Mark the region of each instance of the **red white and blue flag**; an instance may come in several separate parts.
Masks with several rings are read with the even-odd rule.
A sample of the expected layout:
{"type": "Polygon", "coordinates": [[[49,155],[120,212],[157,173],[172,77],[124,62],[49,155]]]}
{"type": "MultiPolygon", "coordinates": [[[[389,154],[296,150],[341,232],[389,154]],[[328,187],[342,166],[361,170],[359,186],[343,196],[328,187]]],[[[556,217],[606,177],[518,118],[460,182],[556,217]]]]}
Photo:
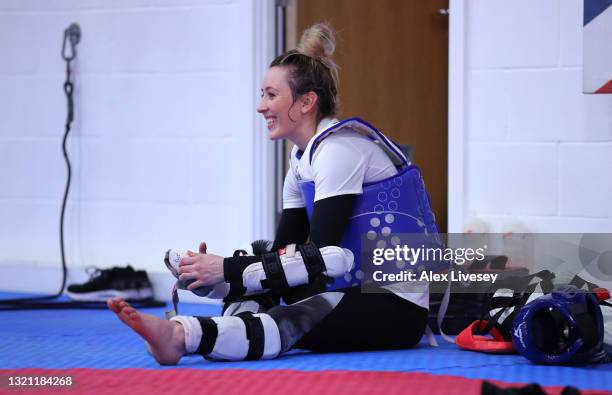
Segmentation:
{"type": "Polygon", "coordinates": [[[584,0],[583,43],[583,93],[612,93],[612,0],[584,0]]]}

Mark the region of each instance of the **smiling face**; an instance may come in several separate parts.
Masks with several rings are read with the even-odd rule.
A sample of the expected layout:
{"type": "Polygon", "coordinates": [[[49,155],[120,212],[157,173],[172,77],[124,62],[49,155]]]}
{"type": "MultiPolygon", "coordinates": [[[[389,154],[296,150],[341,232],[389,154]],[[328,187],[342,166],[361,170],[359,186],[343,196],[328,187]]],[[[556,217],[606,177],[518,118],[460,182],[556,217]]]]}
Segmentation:
{"type": "Polygon", "coordinates": [[[287,81],[288,71],[286,67],[271,67],[267,72],[263,81],[262,96],[257,112],[263,115],[266,121],[270,139],[275,140],[284,138],[291,139],[301,118],[299,106],[294,102],[291,91],[287,81]]]}

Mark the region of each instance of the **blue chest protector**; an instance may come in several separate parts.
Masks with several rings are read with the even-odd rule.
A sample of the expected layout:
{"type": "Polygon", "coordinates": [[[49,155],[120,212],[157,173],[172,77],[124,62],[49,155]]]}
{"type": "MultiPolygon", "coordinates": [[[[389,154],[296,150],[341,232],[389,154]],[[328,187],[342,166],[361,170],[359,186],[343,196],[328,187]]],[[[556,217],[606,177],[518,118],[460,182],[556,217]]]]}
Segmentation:
{"type": "MultiPolygon", "coordinates": [[[[358,118],[349,118],[333,125],[318,135],[312,145],[309,159],[312,163],[312,157],[318,143],[330,134],[343,128],[349,128],[368,137],[385,151],[398,170],[398,174],[380,181],[363,185],[363,194],[357,197],[347,228],[343,237],[342,246],[351,250],[355,258],[355,265],[352,271],[327,286],[331,290],[360,285],[365,272],[361,271],[362,247],[362,236],[373,242],[380,248],[394,248],[395,245],[402,244],[401,234],[424,234],[434,239],[435,244],[440,244],[435,219],[420,171],[416,166],[411,165],[399,147],[370,124],[358,118]]],[[[312,181],[300,181],[299,185],[303,196],[309,218],[312,218],[316,185],[312,181]]],[[[433,263],[428,267],[420,267],[420,270],[437,270],[441,268],[439,263],[433,263]]]]}

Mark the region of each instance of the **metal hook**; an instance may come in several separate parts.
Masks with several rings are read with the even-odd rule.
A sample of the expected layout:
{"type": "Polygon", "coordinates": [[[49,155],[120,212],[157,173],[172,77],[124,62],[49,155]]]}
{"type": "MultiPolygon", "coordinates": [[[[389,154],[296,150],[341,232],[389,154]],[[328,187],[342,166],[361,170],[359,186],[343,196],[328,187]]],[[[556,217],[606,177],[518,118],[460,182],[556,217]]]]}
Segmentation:
{"type": "Polygon", "coordinates": [[[73,22],[64,32],[64,38],[62,48],[62,56],[64,60],[69,61],[73,60],[76,56],[76,46],[79,42],[81,37],[81,31],[79,25],[73,22]],[[66,44],[69,39],[70,41],[70,53],[71,54],[67,55],[66,50],[66,44]]]}

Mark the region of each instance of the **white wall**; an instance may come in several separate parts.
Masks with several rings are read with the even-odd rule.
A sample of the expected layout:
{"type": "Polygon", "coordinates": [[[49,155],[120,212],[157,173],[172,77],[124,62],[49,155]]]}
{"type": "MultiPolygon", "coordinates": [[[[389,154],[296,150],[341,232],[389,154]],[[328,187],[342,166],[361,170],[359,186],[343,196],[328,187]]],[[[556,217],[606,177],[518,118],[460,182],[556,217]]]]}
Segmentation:
{"type": "Polygon", "coordinates": [[[74,172],[66,223],[67,260],[70,267],[132,265],[154,271],[164,270],[161,258],[167,248],[196,248],[201,239],[207,241],[211,252],[225,255],[258,237],[272,237],[271,225],[262,211],[273,204],[262,194],[271,176],[272,146],[266,142],[263,123],[255,112],[262,72],[271,58],[273,41],[272,2],[264,0],[52,0],[5,0],[0,3],[0,253],[0,264],[22,263],[59,266],[59,214],[66,174],[61,148],[67,104],[62,91],[65,65],[59,56],[64,30],[72,21],[80,24],[82,32],[75,69],[76,118],[68,144],[74,172]]]}
{"type": "Polygon", "coordinates": [[[463,47],[463,52],[453,58],[463,63],[451,65],[451,73],[463,70],[463,86],[451,81],[451,99],[460,92],[451,102],[451,111],[463,108],[462,118],[457,114],[450,120],[460,121],[459,125],[451,125],[451,139],[458,139],[460,144],[450,145],[451,156],[464,158],[459,170],[451,170],[451,177],[462,179],[461,188],[454,188],[461,204],[455,211],[451,231],[461,231],[462,222],[474,214],[485,220],[491,232],[503,232],[521,222],[527,232],[612,232],[612,95],[582,95],[582,36],[583,0],[517,0],[513,1],[491,0],[454,1],[450,5],[460,29],[451,30],[451,52],[463,47]]]}

